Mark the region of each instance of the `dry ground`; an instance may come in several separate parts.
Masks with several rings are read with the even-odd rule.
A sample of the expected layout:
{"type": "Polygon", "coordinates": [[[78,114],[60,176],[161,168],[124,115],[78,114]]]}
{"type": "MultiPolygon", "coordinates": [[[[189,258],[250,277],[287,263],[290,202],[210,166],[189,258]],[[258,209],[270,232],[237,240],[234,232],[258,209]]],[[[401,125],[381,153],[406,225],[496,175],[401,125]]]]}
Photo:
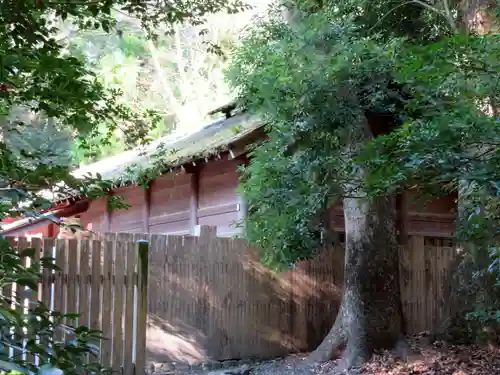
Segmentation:
{"type": "MultiPolygon", "coordinates": [[[[500,349],[490,346],[483,347],[475,346],[446,346],[441,342],[429,343],[424,337],[420,336],[409,339],[410,345],[416,354],[412,356],[405,362],[396,360],[390,352],[382,352],[374,355],[371,361],[361,368],[351,372],[352,374],[369,375],[500,375],[500,349]]],[[[303,366],[305,356],[291,356],[281,362],[263,364],[255,368],[251,374],[261,375],[284,374],[294,374],[299,375],[314,374],[318,375],[329,374],[341,374],[335,370],[335,361],[313,366],[303,366]]]]}
{"type": "MultiPolygon", "coordinates": [[[[420,336],[409,339],[409,343],[415,353],[405,362],[396,360],[390,352],[379,352],[366,364],[362,368],[349,372],[349,375],[500,375],[500,349],[492,346],[447,346],[441,342],[429,343],[425,337],[420,336]]],[[[306,354],[302,355],[292,355],[283,360],[269,361],[255,366],[250,370],[250,375],[277,375],[281,374],[308,375],[324,375],[328,374],[335,375],[348,374],[344,372],[335,371],[336,362],[332,361],[324,364],[307,365],[305,360],[306,354]]],[[[224,372],[220,370],[211,374],[231,374],[231,372],[224,372]]],[[[209,374],[209,371],[193,373],[193,375],[209,374]]],[[[234,374],[239,374],[236,368],[234,374]]]]}

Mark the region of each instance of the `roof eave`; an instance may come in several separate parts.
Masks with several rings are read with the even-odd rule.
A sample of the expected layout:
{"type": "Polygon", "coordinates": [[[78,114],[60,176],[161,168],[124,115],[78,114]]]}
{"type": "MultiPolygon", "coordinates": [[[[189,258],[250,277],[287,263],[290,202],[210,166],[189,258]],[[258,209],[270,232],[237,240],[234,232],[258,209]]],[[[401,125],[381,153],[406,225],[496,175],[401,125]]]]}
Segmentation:
{"type": "Polygon", "coordinates": [[[44,225],[51,224],[49,223],[59,224],[61,218],[73,216],[85,212],[89,206],[89,201],[83,200],[84,201],[70,202],[67,206],[56,209],[34,217],[24,218],[3,226],[0,230],[0,236],[13,236],[20,235],[44,225]]]}

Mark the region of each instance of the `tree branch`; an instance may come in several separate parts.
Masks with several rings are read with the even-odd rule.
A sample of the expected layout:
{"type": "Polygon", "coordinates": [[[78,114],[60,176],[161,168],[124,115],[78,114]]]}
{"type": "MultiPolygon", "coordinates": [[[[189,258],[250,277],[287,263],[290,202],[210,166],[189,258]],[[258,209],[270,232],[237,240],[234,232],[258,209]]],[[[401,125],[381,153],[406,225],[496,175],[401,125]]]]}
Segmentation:
{"type": "Polygon", "coordinates": [[[454,34],[458,34],[459,30],[457,26],[454,21],[449,4],[449,0],[443,0],[443,4],[445,12],[445,15],[452,30],[454,34]]]}
{"type": "Polygon", "coordinates": [[[454,33],[459,32],[453,20],[451,12],[448,5],[448,0],[443,0],[445,4],[445,12],[423,1],[419,0],[410,0],[397,5],[396,5],[377,21],[377,23],[368,31],[371,31],[379,25],[391,14],[396,10],[404,6],[411,4],[417,4],[439,15],[444,17],[448,22],[450,27],[454,33]]]}
{"type": "Polygon", "coordinates": [[[147,44],[150,51],[153,62],[155,68],[156,74],[161,82],[165,93],[169,98],[173,104],[176,108],[180,108],[181,104],[180,104],[175,96],[171,91],[167,82],[164,76],[161,72],[161,67],[160,63],[158,59],[156,48],[152,40],[148,39],[147,44]]]}

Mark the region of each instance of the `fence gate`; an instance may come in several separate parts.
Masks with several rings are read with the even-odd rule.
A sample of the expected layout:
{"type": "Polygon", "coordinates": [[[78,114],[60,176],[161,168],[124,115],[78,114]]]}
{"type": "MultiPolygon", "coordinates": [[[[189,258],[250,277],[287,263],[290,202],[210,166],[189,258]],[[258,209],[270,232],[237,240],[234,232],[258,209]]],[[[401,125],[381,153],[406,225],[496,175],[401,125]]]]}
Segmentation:
{"type": "MultiPolygon", "coordinates": [[[[129,234],[107,234],[98,239],[45,239],[33,238],[29,240],[23,237],[9,239],[20,251],[26,248],[36,248],[35,259],[24,259],[27,265],[41,257],[53,257],[61,271],[42,269],[42,278],[37,292],[26,295],[24,309],[26,312],[32,302],[40,300],[55,311],[63,313],[76,313],[80,314],[77,320],[67,323],[71,325],[85,325],[92,329],[101,330],[107,339],[99,341],[99,358],[93,359],[123,375],[143,375],[145,366],[145,339],[147,312],[147,243],[141,241],[144,236],[129,234]]],[[[16,285],[5,292],[15,294],[16,285]]],[[[58,339],[72,339],[60,333],[58,339]]]]}

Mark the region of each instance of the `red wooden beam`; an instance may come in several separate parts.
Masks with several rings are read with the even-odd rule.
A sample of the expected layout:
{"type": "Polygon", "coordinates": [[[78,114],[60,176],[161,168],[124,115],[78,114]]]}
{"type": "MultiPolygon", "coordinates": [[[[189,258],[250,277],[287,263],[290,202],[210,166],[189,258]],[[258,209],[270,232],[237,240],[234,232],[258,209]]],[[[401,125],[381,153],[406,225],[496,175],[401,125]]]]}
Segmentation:
{"type": "Polygon", "coordinates": [[[143,232],[145,233],[149,233],[150,218],[150,214],[151,192],[151,187],[154,182],[152,183],[145,189],[144,190],[144,202],[142,214],[143,232]]]}
{"type": "Polygon", "coordinates": [[[190,229],[191,233],[194,233],[195,228],[198,223],[198,212],[199,190],[199,175],[198,171],[194,171],[194,173],[191,173],[190,188],[190,229]]]}

